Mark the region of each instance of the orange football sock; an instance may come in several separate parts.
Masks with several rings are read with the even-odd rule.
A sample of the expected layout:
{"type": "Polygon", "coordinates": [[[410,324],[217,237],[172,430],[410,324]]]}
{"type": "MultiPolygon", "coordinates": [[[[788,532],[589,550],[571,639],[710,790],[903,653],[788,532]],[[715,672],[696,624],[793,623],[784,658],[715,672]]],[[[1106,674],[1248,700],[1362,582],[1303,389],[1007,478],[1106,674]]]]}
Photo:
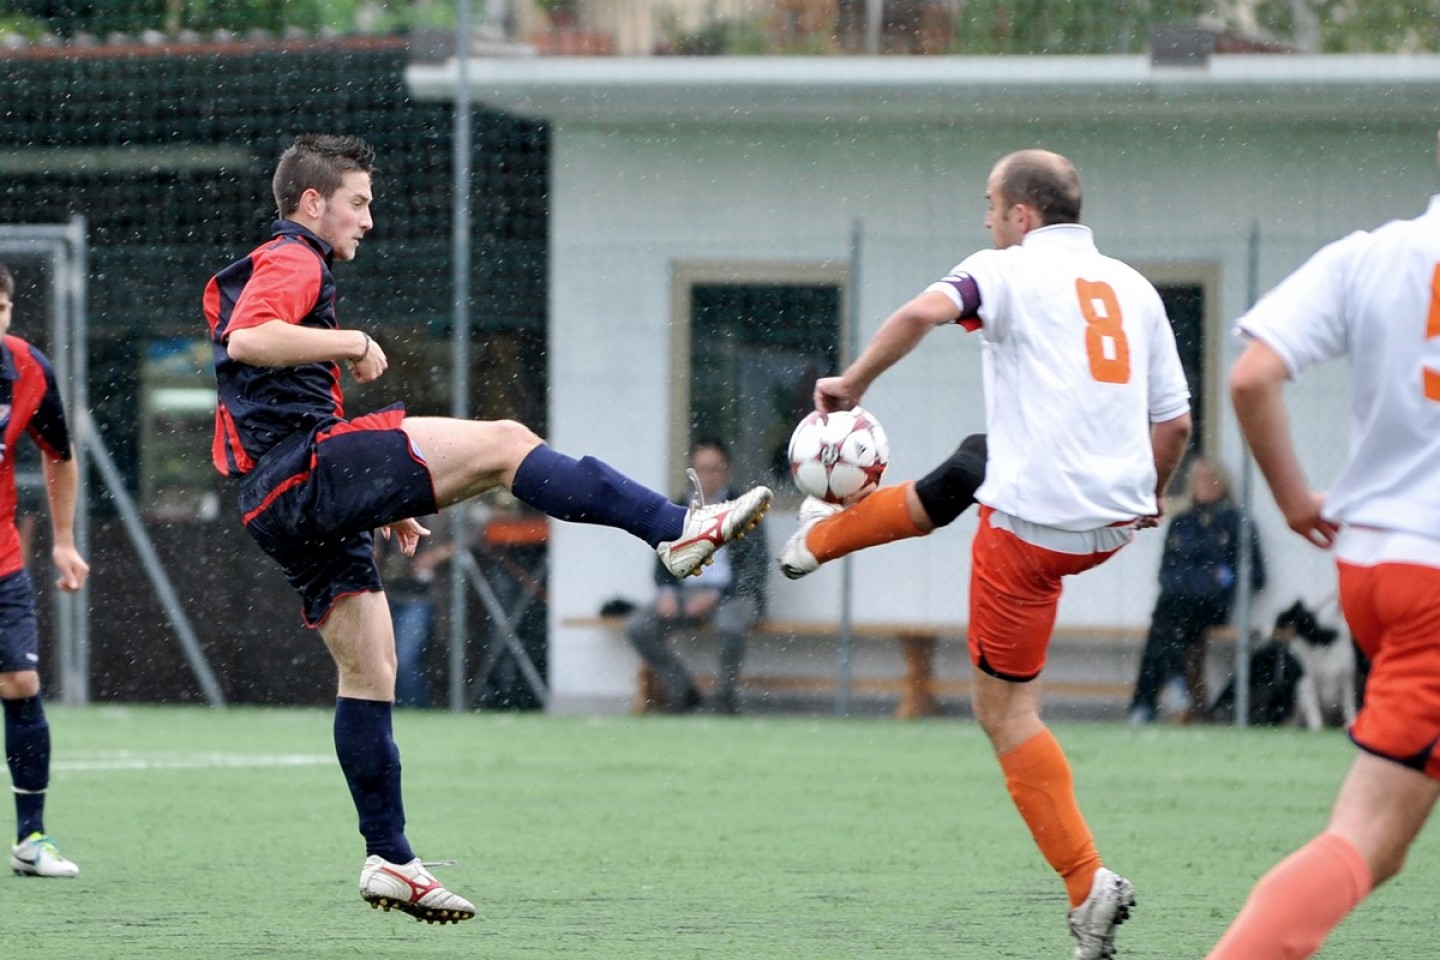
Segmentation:
{"type": "Polygon", "coordinates": [[[828,562],[865,548],[923,535],[927,532],[918,527],[910,516],[907,500],[908,491],[914,485],[913,481],[898,485],[879,488],[855,505],[817,523],[807,535],[806,546],[819,562],[828,562]]]}
{"type": "Polygon", "coordinates": [[[1322,833],[1276,866],[1257,883],[1236,919],[1206,960],[1301,960],[1312,956],[1319,949],[1331,930],[1369,894],[1372,884],[1369,868],[1360,852],[1350,842],[1334,833],[1322,833]]]}
{"type": "Polygon", "coordinates": [[[1011,796],[1042,854],[1065,882],[1071,908],[1077,907],[1088,896],[1095,874],[1102,862],[1075,797],[1071,769],[1061,747],[1047,727],[1019,746],[1000,756],[999,761],[1011,796]]]}

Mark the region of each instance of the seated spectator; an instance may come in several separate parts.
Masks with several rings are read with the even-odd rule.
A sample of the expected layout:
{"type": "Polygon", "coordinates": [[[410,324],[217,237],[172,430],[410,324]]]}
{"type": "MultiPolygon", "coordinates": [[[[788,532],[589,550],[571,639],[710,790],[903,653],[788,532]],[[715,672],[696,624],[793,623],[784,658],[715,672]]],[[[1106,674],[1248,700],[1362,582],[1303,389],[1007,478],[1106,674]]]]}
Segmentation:
{"type": "MultiPolygon", "coordinates": [[[[676,579],[663,565],[656,564],[655,577],[657,592],[653,605],[636,610],[626,626],[629,640],[659,680],[664,699],[659,705],[668,712],[691,712],[703,703],[692,676],[671,647],[674,634],[702,625],[710,625],[721,647],[712,707],[719,713],[738,713],[737,689],[747,638],[764,611],[769,560],[763,528],[755,528],[746,538],[732,542],[727,551],[718,551],[703,578],[676,579]]],[[[701,440],[692,450],[689,474],[697,493],[708,502],[730,498],[730,465],[728,449],[719,440],[701,440]]]]}

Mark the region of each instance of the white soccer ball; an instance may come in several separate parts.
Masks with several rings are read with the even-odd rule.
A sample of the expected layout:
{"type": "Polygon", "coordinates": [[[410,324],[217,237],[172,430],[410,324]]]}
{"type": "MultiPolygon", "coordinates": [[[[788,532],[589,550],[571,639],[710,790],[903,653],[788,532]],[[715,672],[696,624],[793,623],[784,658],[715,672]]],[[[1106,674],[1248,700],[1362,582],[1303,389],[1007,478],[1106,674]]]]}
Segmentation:
{"type": "Polygon", "coordinates": [[[828,413],[813,411],[796,426],[789,443],[788,455],[794,483],[803,493],[834,504],[851,504],[877,488],[888,463],[889,445],[885,431],[873,414],[857,407],[850,410],[828,413]]]}

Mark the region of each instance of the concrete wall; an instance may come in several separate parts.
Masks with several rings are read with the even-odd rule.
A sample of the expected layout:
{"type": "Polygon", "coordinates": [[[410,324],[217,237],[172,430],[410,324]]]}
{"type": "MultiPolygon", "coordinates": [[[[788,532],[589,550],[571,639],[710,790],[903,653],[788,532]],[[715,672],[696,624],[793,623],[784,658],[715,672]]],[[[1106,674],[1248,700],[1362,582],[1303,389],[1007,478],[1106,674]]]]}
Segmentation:
{"type": "MultiPolygon", "coordinates": [[[[644,483],[669,491],[679,456],[671,432],[671,271],[678,261],[849,262],[853,223],[863,223],[863,255],[857,296],[862,343],[890,311],[970,252],[990,243],[983,226],[985,178],[996,157],[1019,147],[1044,146],[1070,155],[1085,183],[1086,215],[1102,249],[1150,270],[1205,268],[1219,276],[1219,307],[1212,322],[1209,393],[1223,401],[1223,373],[1239,350],[1228,329],[1250,300],[1252,223],[1260,230],[1257,283],[1262,292],[1333,236],[1420,211],[1435,184],[1431,130],[1397,126],[1360,130],[1317,123],[1291,127],[1245,127],[1222,124],[1136,128],[1089,117],[1071,126],[1036,127],[987,117],[919,127],[731,124],[724,126],[607,127],[557,124],[553,141],[551,304],[551,441],[564,452],[597,454],[644,483]]],[[[564,618],[591,615],[611,596],[648,600],[651,553],[616,531],[556,524],[552,539],[551,677],[556,709],[622,709],[632,689],[635,660],[623,643],[601,633],[564,627],[564,618]]],[[[875,386],[867,400],[891,434],[893,480],[916,478],[942,459],[965,434],[984,429],[978,342],[957,329],[940,331],[875,386]]],[[[854,558],[853,607],[857,619],[964,621],[973,512],[932,538],[889,546],[854,558]]],[[[1162,536],[1152,531],[1104,567],[1071,581],[1059,613],[1062,624],[1144,626],[1152,606],[1162,536]]],[[[1302,455],[1317,486],[1332,480],[1345,452],[1349,413],[1344,370],[1334,364],[1291,388],[1302,455]]],[[[1257,623],[1299,595],[1318,602],[1335,588],[1331,559],[1288,533],[1257,477],[1255,514],[1272,568],[1272,587],[1257,603],[1257,623]]],[[[771,604],[775,615],[824,619],[839,616],[841,574],[828,568],[798,584],[775,578],[771,604]]],[[[1232,471],[1241,467],[1241,446],[1227,404],[1215,407],[1215,448],[1232,471]]],[[[786,489],[767,523],[773,552],[793,530],[796,495],[786,489]]]]}

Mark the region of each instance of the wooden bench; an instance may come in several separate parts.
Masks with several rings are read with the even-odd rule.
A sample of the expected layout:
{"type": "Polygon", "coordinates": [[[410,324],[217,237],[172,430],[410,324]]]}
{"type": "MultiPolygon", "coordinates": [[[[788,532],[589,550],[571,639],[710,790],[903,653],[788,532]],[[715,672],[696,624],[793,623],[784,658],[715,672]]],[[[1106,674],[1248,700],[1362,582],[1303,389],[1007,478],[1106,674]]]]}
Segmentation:
{"type": "MultiPolygon", "coordinates": [[[[939,695],[969,696],[970,680],[938,680],[935,675],[935,653],[941,639],[965,643],[966,625],[954,623],[908,623],[859,620],[851,624],[851,637],[892,639],[899,643],[904,661],[904,674],[898,679],[853,679],[851,689],[864,693],[899,693],[896,718],[910,719],[937,714],[939,695]]],[[[752,630],[752,637],[840,639],[841,626],[838,621],[815,621],[765,618],[752,630]]],[[[1057,629],[1052,645],[1072,643],[1099,643],[1109,641],[1135,645],[1137,651],[1144,638],[1144,630],[1125,627],[1074,627],[1057,629]]],[[[1083,697],[1129,698],[1130,684],[1046,680],[1046,690],[1083,697]]],[[[643,662],[638,671],[633,713],[648,713],[665,700],[657,679],[643,662]]],[[[778,689],[836,690],[838,678],[745,677],[742,683],[778,689]]],[[[623,631],[627,616],[566,617],[561,626],[623,631]]],[[[697,676],[696,683],[705,688],[711,684],[713,677],[697,676]]],[[[709,633],[708,627],[700,626],[691,630],[694,635],[709,633]]]]}

